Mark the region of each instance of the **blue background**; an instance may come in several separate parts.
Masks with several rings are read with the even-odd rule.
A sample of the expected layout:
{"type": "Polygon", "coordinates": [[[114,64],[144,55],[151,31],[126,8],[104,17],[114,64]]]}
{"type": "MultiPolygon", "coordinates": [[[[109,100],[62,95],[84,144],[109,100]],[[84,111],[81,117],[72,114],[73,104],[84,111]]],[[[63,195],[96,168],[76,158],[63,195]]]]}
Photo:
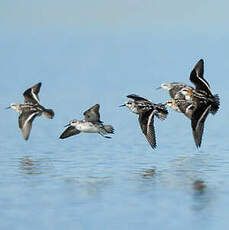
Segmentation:
{"type": "Polygon", "coordinates": [[[12,229],[61,229],[181,229],[228,229],[229,184],[228,129],[228,110],[227,103],[229,99],[228,84],[229,60],[228,1],[170,1],[148,0],[84,1],[76,0],[59,1],[50,0],[30,1],[26,0],[16,1],[0,1],[0,51],[1,98],[0,143],[1,170],[0,179],[0,229],[12,229]],[[202,146],[199,152],[195,147],[191,131],[190,121],[181,114],[169,110],[168,120],[163,121],[155,120],[158,148],[153,152],[141,132],[135,115],[126,109],[117,107],[126,101],[126,94],[135,93],[146,97],[157,103],[170,99],[166,91],[156,89],[163,82],[181,81],[189,84],[189,74],[195,64],[201,57],[205,60],[205,77],[210,84],[213,92],[220,94],[221,106],[219,111],[214,117],[209,115],[206,122],[202,146]],[[4,110],[11,102],[23,102],[22,92],[39,81],[43,82],[40,94],[41,104],[55,111],[55,119],[51,120],[41,118],[35,119],[29,141],[25,142],[21,136],[18,126],[17,115],[14,111],[4,110]],[[112,124],[117,132],[110,141],[96,134],[81,134],[65,140],[57,139],[70,119],[83,119],[82,113],[97,102],[101,105],[101,119],[107,124],[112,124]],[[194,190],[193,184],[196,180],[203,180],[206,187],[202,192],[194,190]],[[155,169],[155,174],[151,176],[144,176],[148,169],[155,169]]]}

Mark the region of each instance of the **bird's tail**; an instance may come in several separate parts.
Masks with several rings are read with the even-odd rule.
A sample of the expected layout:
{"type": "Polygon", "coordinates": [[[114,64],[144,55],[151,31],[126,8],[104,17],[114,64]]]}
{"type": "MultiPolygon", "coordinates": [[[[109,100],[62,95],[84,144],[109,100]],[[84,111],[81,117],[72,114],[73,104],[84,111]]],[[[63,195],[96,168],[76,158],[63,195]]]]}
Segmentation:
{"type": "Polygon", "coordinates": [[[159,118],[161,120],[165,120],[166,119],[168,114],[168,111],[165,106],[166,105],[160,104],[157,106],[157,110],[158,112],[154,114],[158,117],[156,118],[159,118]]]}
{"type": "Polygon", "coordinates": [[[220,99],[218,94],[217,94],[213,96],[213,102],[211,106],[210,112],[214,115],[215,115],[219,108],[220,104],[220,99]]]}
{"type": "Polygon", "coordinates": [[[45,109],[42,114],[44,117],[51,119],[54,117],[54,111],[50,109],[45,109]]]}
{"type": "Polygon", "coordinates": [[[106,133],[110,133],[113,134],[114,133],[114,129],[113,126],[109,125],[104,125],[104,131],[105,129],[106,133]]]}

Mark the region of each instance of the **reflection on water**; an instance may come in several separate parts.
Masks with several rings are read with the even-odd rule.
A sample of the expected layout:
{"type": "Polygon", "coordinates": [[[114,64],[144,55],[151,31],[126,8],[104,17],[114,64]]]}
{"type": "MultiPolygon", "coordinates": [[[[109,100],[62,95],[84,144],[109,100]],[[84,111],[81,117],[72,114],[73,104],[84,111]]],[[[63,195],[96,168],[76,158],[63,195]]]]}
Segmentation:
{"type": "Polygon", "coordinates": [[[21,157],[19,161],[21,173],[22,172],[26,174],[32,175],[36,175],[43,174],[48,168],[47,161],[48,159],[43,158],[36,160],[32,160],[31,157],[26,156],[22,158],[21,157]]]}
{"type": "Polygon", "coordinates": [[[197,211],[202,211],[206,209],[206,210],[210,208],[214,200],[215,200],[214,191],[209,190],[206,184],[203,180],[195,180],[192,187],[193,189],[193,199],[192,210],[197,211]]]}
{"type": "Polygon", "coordinates": [[[193,189],[198,192],[203,193],[205,191],[206,187],[206,185],[204,181],[202,180],[197,180],[195,181],[194,181],[193,185],[193,189]]]}
{"type": "Polygon", "coordinates": [[[144,178],[151,178],[155,176],[156,170],[157,169],[145,169],[144,171],[143,169],[142,176],[144,178]]]}
{"type": "MultiPolygon", "coordinates": [[[[167,163],[163,169],[159,170],[158,171],[157,175],[158,175],[159,182],[164,186],[168,186],[180,188],[188,188],[192,187],[195,182],[196,188],[195,186],[196,190],[198,188],[204,190],[205,186],[203,180],[198,181],[197,178],[204,178],[208,170],[209,160],[210,162],[209,156],[205,154],[196,154],[194,155],[183,155],[179,156],[175,159],[173,159],[167,163]]],[[[211,167],[211,171],[215,168],[211,167]]]]}
{"type": "MultiPolygon", "coordinates": [[[[127,210],[123,209],[123,203],[127,206],[138,207],[141,212],[152,213],[159,213],[154,210],[168,210],[163,214],[157,215],[159,219],[167,218],[167,215],[175,213],[185,219],[189,219],[190,216],[198,221],[203,221],[198,217],[205,213],[210,212],[215,203],[215,191],[212,187],[212,182],[208,180],[209,172],[215,172],[215,167],[218,167],[217,162],[213,164],[214,161],[210,155],[204,154],[188,154],[170,158],[162,164],[159,162],[150,162],[146,164],[138,159],[133,158],[134,164],[130,165],[130,159],[123,163],[122,167],[115,168],[117,163],[114,158],[111,162],[108,156],[105,162],[101,158],[101,154],[91,156],[84,154],[80,156],[75,153],[70,156],[63,155],[56,157],[53,164],[52,159],[53,155],[25,156],[18,160],[21,175],[27,175],[25,187],[33,194],[35,187],[37,192],[44,191],[43,196],[48,191],[46,198],[55,204],[61,201],[62,206],[66,202],[73,210],[84,210],[85,213],[91,209],[95,210],[103,204],[106,209],[100,211],[101,215],[113,215],[109,205],[112,204],[116,214],[120,212],[125,216],[134,218],[139,215],[144,219],[148,219],[133,208],[127,210]],[[57,191],[55,196],[50,195],[53,191],[57,191]],[[33,184],[38,184],[39,186],[31,186],[30,180],[33,184]],[[34,175],[43,175],[41,176],[32,176],[34,175]]],[[[95,219],[100,218],[100,215],[95,213],[95,219]]],[[[77,214],[83,218],[83,214],[77,214]]]]}

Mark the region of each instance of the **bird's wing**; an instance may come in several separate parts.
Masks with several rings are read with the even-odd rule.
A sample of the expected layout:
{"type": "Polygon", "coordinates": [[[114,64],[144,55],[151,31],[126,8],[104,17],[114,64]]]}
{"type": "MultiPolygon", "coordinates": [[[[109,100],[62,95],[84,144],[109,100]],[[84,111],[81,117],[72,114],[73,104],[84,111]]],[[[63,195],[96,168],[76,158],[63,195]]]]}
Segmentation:
{"type": "Polygon", "coordinates": [[[41,85],[41,81],[40,83],[38,83],[25,91],[23,94],[24,98],[24,103],[40,104],[38,103],[40,103],[38,94],[40,90],[41,85]]]}
{"type": "Polygon", "coordinates": [[[93,106],[83,113],[85,121],[94,122],[98,122],[103,123],[100,120],[100,115],[99,110],[100,106],[101,105],[97,104],[93,106]]]}
{"type": "Polygon", "coordinates": [[[28,140],[32,126],[32,123],[35,118],[39,113],[40,112],[29,111],[28,112],[24,112],[20,114],[18,121],[19,125],[19,127],[25,140],[28,140]]]}
{"type": "Polygon", "coordinates": [[[206,92],[210,95],[212,95],[209,83],[203,78],[204,70],[204,62],[202,58],[195,66],[191,72],[190,77],[190,81],[195,85],[197,90],[202,90],[206,92]]]}
{"type": "Polygon", "coordinates": [[[61,135],[59,138],[62,139],[67,138],[71,136],[76,135],[80,133],[80,131],[73,126],[70,126],[66,129],[65,130],[61,135]]]}
{"type": "Polygon", "coordinates": [[[156,141],[154,125],[154,117],[155,113],[152,109],[151,111],[149,111],[139,114],[139,122],[141,129],[147,140],[153,149],[156,148],[156,141]]]}
{"type": "Polygon", "coordinates": [[[211,107],[211,105],[207,104],[208,105],[203,104],[203,105],[198,106],[194,111],[192,115],[191,122],[192,129],[193,135],[195,142],[195,143],[198,149],[201,145],[202,137],[204,129],[204,123],[209,113],[209,111],[211,107]]]}
{"type": "Polygon", "coordinates": [[[126,97],[129,98],[130,98],[136,101],[140,101],[141,100],[146,101],[150,101],[148,99],[141,97],[135,94],[131,94],[126,97]]]}
{"type": "Polygon", "coordinates": [[[184,100],[177,100],[177,105],[181,112],[186,115],[189,119],[191,119],[193,112],[195,108],[195,105],[191,102],[184,100]]]}

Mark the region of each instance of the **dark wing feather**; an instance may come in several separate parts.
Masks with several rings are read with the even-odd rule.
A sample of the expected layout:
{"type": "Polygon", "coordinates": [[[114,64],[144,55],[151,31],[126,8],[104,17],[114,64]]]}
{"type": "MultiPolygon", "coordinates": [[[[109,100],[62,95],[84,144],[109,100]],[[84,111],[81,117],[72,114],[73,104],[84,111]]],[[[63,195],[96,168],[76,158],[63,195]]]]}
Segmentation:
{"type": "Polygon", "coordinates": [[[192,115],[191,122],[192,129],[193,133],[193,138],[194,136],[195,143],[198,149],[201,145],[203,132],[204,130],[204,123],[209,113],[209,111],[211,107],[211,105],[207,104],[208,105],[203,104],[196,108],[192,115]]]}
{"type": "Polygon", "coordinates": [[[67,138],[71,136],[76,135],[80,133],[80,131],[75,128],[76,127],[70,126],[66,129],[65,130],[61,135],[59,138],[62,139],[67,138]]]}
{"type": "Polygon", "coordinates": [[[135,94],[131,94],[126,97],[129,98],[130,98],[136,101],[144,100],[145,101],[150,101],[148,99],[141,97],[135,94]]]}
{"type": "Polygon", "coordinates": [[[155,116],[154,110],[150,115],[148,119],[147,128],[147,135],[146,137],[152,148],[156,148],[156,138],[155,134],[154,121],[154,114],[155,116]]]}
{"type": "Polygon", "coordinates": [[[195,85],[197,90],[202,90],[208,93],[208,94],[212,96],[211,90],[208,82],[203,78],[204,70],[204,63],[202,59],[195,65],[195,66],[192,71],[190,75],[190,81],[195,85]]]}
{"type": "Polygon", "coordinates": [[[100,106],[101,105],[97,104],[93,106],[83,113],[84,117],[85,120],[91,122],[98,122],[103,123],[100,120],[100,115],[99,110],[100,106]]]}
{"type": "Polygon", "coordinates": [[[151,110],[140,114],[138,120],[139,118],[139,122],[141,129],[147,140],[153,149],[156,148],[156,140],[155,136],[154,121],[154,115],[155,115],[153,110],[151,110]]]}
{"type": "Polygon", "coordinates": [[[41,84],[41,82],[37,84],[28,89],[23,93],[24,99],[24,103],[26,103],[39,104],[40,102],[39,103],[39,98],[38,94],[40,90],[41,84]]]}
{"type": "Polygon", "coordinates": [[[32,123],[35,118],[39,113],[40,112],[29,111],[31,112],[24,112],[21,114],[20,115],[18,120],[19,126],[20,129],[25,140],[28,140],[32,126],[32,123]]]}
{"type": "Polygon", "coordinates": [[[204,72],[204,60],[202,59],[200,59],[197,63],[194,68],[196,71],[198,77],[203,78],[204,72]]]}

